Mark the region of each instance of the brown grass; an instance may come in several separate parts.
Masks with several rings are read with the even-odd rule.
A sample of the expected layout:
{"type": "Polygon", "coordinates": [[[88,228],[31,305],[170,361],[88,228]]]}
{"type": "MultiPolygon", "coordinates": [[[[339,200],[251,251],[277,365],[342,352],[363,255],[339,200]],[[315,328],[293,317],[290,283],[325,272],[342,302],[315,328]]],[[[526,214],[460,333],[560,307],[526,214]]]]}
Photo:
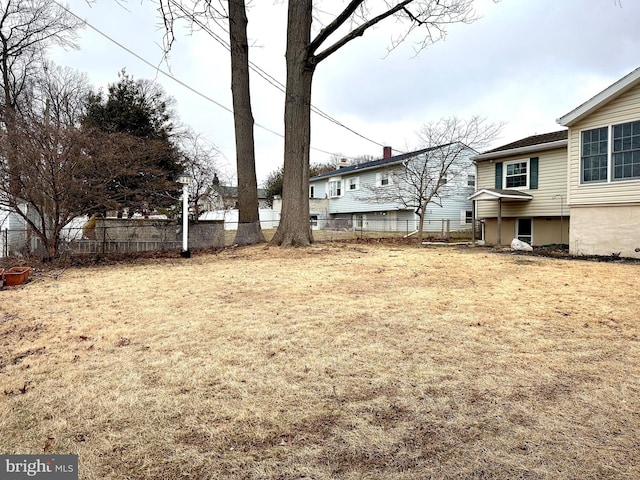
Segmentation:
{"type": "Polygon", "coordinates": [[[0,453],[78,453],[82,479],[388,479],[479,478],[640,479],[640,395],[639,266],[571,261],[495,254],[481,249],[422,248],[398,245],[324,245],[294,250],[260,246],[182,259],[152,259],[137,264],[42,273],[26,286],[0,291],[0,453]]]}

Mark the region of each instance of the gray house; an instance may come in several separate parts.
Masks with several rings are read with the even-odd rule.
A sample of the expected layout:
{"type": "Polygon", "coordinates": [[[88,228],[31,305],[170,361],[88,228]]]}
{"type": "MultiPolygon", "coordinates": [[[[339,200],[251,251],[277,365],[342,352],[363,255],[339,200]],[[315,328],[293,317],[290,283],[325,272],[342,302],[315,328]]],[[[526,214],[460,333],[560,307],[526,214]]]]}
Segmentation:
{"type": "MultiPolygon", "coordinates": [[[[38,238],[30,234],[25,221],[21,216],[12,211],[0,208],[0,257],[14,255],[28,251],[34,251],[38,246],[39,241],[38,238]]],[[[28,205],[20,205],[21,211],[27,211],[28,205]]]]}
{"type": "Polygon", "coordinates": [[[343,160],[338,169],[310,178],[310,215],[313,228],[333,228],[363,230],[411,232],[417,231],[420,219],[415,199],[418,190],[429,191],[439,182],[438,193],[427,206],[423,228],[425,232],[447,232],[470,228],[472,220],[472,204],[467,198],[475,190],[475,167],[470,157],[478,152],[460,143],[453,143],[392,156],[390,147],[384,147],[382,159],[352,165],[343,160]]]}

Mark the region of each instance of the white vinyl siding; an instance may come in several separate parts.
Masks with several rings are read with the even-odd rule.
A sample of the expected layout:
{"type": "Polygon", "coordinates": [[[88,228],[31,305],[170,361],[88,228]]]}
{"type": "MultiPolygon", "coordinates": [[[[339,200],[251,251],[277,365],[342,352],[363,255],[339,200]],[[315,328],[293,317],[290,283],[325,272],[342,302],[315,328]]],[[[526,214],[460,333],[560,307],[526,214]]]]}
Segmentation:
{"type": "MultiPolygon", "coordinates": [[[[569,173],[568,191],[569,205],[583,205],[616,204],[640,202],[640,179],[622,179],[605,182],[598,182],[586,183],[582,182],[581,143],[583,131],[640,121],[640,84],[602,107],[598,110],[570,128],[568,148],[569,173]]],[[[611,169],[608,174],[612,176],[611,169]]]]}

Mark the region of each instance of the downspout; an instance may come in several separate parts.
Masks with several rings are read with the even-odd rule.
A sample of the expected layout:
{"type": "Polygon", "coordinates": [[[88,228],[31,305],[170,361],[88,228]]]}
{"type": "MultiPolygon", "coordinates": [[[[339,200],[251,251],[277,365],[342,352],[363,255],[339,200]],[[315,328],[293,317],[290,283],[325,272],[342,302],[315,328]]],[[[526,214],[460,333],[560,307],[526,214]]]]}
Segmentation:
{"type": "Polygon", "coordinates": [[[477,236],[476,233],[476,200],[473,200],[472,203],[472,244],[475,244],[477,236]]]}
{"type": "Polygon", "coordinates": [[[498,201],[498,242],[497,240],[498,246],[502,244],[501,240],[502,220],[502,198],[499,198],[498,201]]]}

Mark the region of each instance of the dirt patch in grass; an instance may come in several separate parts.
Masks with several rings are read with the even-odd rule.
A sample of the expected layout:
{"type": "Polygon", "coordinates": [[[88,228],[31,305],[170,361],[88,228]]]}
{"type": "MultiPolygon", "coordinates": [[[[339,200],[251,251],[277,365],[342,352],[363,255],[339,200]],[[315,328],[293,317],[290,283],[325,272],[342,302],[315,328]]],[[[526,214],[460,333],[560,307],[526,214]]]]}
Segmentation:
{"type": "Polygon", "coordinates": [[[192,257],[140,259],[134,263],[39,272],[28,285],[0,291],[0,453],[78,453],[82,479],[313,479],[538,478],[640,478],[640,377],[639,278],[637,265],[585,262],[496,254],[484,249],[421,248],[399,242],[392,244],[365,243],[323,244],[305,249],[283,249],[266,246],[231,249],[192,257]]]}

